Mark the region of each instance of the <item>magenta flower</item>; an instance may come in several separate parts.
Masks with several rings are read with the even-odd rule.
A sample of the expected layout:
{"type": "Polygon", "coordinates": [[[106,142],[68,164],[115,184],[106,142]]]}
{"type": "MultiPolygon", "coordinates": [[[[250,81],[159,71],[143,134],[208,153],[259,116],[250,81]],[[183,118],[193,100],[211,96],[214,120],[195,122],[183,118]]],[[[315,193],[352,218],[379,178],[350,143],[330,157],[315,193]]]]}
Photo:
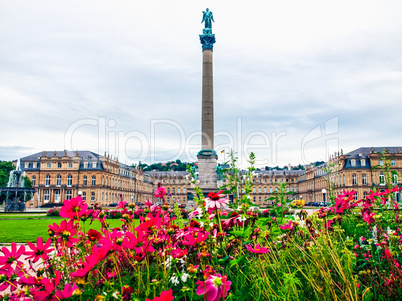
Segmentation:
{"type": "Polygon", "coordinates": [[[28,244],[31,250],[24,253],[28,256],[26,259],[33,259],[34,264],[36,262],[41,258],[45,261],[49,259],[49,257],[47,254],[54,250],[53,248],[49,248],[51,244],[51,239],[49,238],[45,244],[44,246],[43,243],[43,239],[42,237],[38,237],[36,247],[33,243],[29,242],[28,243],[28,244]]]}
{"type": "Polygon", "coordinates": [[[250,252],[257,254],[261,254],[268,253],[269,251],[269,249],[264,247],[259,247],[261,246],[257,243],[254,247],[253,249],[250,245],[246,245],[247,250],[250,252]]]}
{"type": "Polygon", "coordinates": [[[78,197],[67,200],[64,201],[64,205],[61,209],[59,213],[61,217],[75,219],[79,219],[80,217],[85,215],[88,216],[94,210],[87,210],[88,206],[82,199],[79,195],[78,197]]]}
{"type": "Polygon", "coordinates": [[[291,221],[289,221],[289,223],[284,225],[280,225],[279,228],[282,230],[293,230],[294,226],[294,223],[291,221]]]}
{"type": "Polygon", "coordinates": [[[77,283],[71,284],[70,283],[65,285],[63,290],[56,290],[55,295],[54,295],[57,299],[58,300],[63,300],[72,297],[74,290],[78,289],[78,286],[75,284],[77,283]]]}
{"type": "Polygon", "coordinates": [[[9,269],[12,265],[14,262],[17,266],[21,266],[23,264],[18,259],[25,253],[25,249],[24,245],[21,245],[17,250],[17,246],[15,242],[14,241],[11,245],[11,252],[7,247],[3,247],[1,251],[4,255],[5,256],[0,256],[0,269],[5,269],[5,270],[9,269]]]}
{"type": "Polygon", "coordinates": [[[144,205],[149,207],[153,205],[153,203],[148,199],[147,199],[144,204],[144,205]]]}
{"type": "Polygon", "coordinates": [[[167,192],[165,188],[166,187],[160,186],[162,187],[159,187],[155,190],[154,195],[155,198],[159,198],[164,200],[164,196],[165,196],[167,192]]]}
{"type": "Polygon", "coordinates": [[[172,294],[172,289],[171,289],[167,291],[163,291],[159,297],[155,297],[154,299],[150,300],[151,299],[146,299],[146,301],[171,301],[175,299],[175,298],[172,294]]]}
{"type": "Polygon", "coordinates": [[[227,276],[221,276],[219,273],[214,275],[208,275],[208,279],[205,281],[198,281],[197,283],[198,287],[196,293],[199,295],[205,295],[204,299],[207,301],[219,301],[221,297],[225,298],[229,289],[230,289],[231,282],[227,280],[227,276]]]}
{"type": "Polygon", "coordinates": [[[124,209],[126,207],[127,203],[127,201],[124,201],[122,200],[118,202],[117,207],[118,208],[124,209]]]}

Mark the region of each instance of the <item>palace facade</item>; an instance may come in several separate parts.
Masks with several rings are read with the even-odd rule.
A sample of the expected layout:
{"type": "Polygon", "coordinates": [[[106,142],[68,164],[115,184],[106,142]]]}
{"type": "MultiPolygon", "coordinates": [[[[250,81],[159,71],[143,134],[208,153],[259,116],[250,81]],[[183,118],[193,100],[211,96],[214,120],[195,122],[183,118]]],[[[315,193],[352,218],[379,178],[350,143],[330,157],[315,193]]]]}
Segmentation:
{"type": "MultiPolygon", "coordinates": [[[[186,205],[194,188],[188,179],[189,173],[185,171],[170,171],[162,172],[156,171],[146,172],[121,163],[117,159],[107,155],[102,156],[90,151],[62,151],[48,152],[44,151],[20,159],[21,168],[30,179],[37,192],[28,206],[35,207],[50,203],[62,203],[65,199],[69,199],[80,194],[89,204],[96,204],[106,206],[116,203],[121,199],[135,203],[143,203],[148,199],[155,201],[153,194],[159,183],[167,189],[166,202],[172,206],[175,202],[186,205]]],[[[267,199],[274,195],[280,183],[287,183],[286,190],[294,192],[287,197],[290,199],[304,199],[306,203],[327,201],[330,193],[337,196],[344,190],[348,191],[353,190],[357,192],[355,199],[361,199],[373,188],[381,190],[386,189],[388,184],[397,185],[402,185],[399,176],[402,170],[402,147],[362,147],[346,154],[340,153],[331,157],[329,161],[317,166],[307,165],[305,170],[255,170],[251,198],[252,202],[261,207],[266,207],[273,202],[267,199]],[[385,160],[382,154],[383,149],[387,155],[385,160]]],[[[226,179],[218,180],[218,187],[227,184],[226,179]]],[[[400,200],[400,193],[395,193],[396,200],[400,200]]]]}
{"type": "Polygon", "coordinates": [[[118,159],[106,155],[102,156],[90,151],[79,151],[75,152],[67,151],[62,151],[48,152],[44,151],[20,159],[21,168],[30,179],[32,181],[32,185],[37,191],[32,201],[26,205],[35,207],[50,203],[61,203],[65,200],[79,195],[90,204],[95,204],[106,206],[118,202],[121,198],[129,202],[137,202],[142,203],[153,197],[153,183],[151,178],[142,171],[119,162],[118,159]]]}
{"type": "MultiPolygon", "coordinates": [[[[353,190],[357,192],[355,196],[356,200],[364,198],[367,193],[372,189],[384,190],[388,184],[395,185],[401,185],[400,176],[402,169],[402,147],[362,147],[345,154],[337,154],[331,157],[329,161],[321,165],[313,167],[306,167],[306,173],[299,178],[299,195],[307,202],[319,202],[326,201],[329,196],[330,191],[329,182],[332,188],[333,195],[337,195],[341,194],[343,190],[349,191],[353,190]],[[391,177],[387,177],[391,172],[395,172],[391,177]],[[383,150],[387,159],[383,158],[383,150]],[[389,173],[385,172],[388,167],[389,173]]],[[[400,201],[400,193],[395,193],[395,199],[400,201]]]]}

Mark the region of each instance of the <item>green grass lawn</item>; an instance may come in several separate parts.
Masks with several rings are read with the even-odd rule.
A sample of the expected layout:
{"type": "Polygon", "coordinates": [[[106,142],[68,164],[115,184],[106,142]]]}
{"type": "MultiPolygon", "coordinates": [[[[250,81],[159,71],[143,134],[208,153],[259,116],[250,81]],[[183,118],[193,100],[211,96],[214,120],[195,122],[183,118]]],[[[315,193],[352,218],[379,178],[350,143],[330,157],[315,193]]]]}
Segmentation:
{"type": "MultiPolygon", "coordinates": [[[[54,223],[60,224],[62,220],[61,218],[54,218],[52,219],[36,219],[14,220],[0,220],[0,243],[9,243],[14,242],[21,243],[25,243],[29,241],[36,242],[37,237],[42,236],[45,240],[49,237],[47,232],[48,226],[54,223]]],[[[85,230],[93,229],[100,230],[100,224],[98,221],[94,221],[90,227],[88,220],[85,224],[85,230]]],[[[122,223],[119,219],[108,219],[109,224],[111,228],[120,227],[122,223]]]]}

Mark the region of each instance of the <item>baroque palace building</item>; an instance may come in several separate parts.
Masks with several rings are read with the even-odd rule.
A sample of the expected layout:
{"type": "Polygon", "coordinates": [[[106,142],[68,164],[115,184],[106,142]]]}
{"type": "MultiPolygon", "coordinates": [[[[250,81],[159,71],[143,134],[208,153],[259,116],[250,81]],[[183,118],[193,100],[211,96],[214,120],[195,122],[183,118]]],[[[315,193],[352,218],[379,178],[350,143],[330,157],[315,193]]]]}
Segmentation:
{"type": "MultiPolygon", "coordinates": [[[[329,182],[333,188],[333,192],[335,196],[341,194],[343,190],[349,191],[353,190],[356,192],[355,197],[356,200],[362,199],[368,194],[371,189],[383,190],[387,188],[387,174],[385,168],[389,163],[389,172],[396,172],[389,179],[390,184],[395,185],[401,185],[400,176],[402,169],[402,147],[362,147],[345,154],[342,153],[333,155],[328,162],[314,167],[307,167],[305,174],[299,178],[299,195],[307,202],[321,202],[327,200],[329,192],[329,182]],[[387,159],[383,159],[383,151],[386,155],[387,159]]],[[[395,200],[400,201],[400,195],[398,191],[395,195],[395,200]]]]}
{"type": "Polygon", "coordinates": [[[145,172],[121,163],[117,159],[107,155],[102,156],[90,151],[62,151],[48,152],[44,151],[20,159],[21,169],[25,171],[25,175],[32,181],[32,185],[37,191],[32,201],[27,203],[27,205],[36,207],[49,203],[62,203],[66,199],[70,199],[80,194],[89,204],[95,204],[106,206],[118,202],[121,198],[129,202],[144,203],[146,199],[152,198],[153,194],[153,184],[152,180],[145,172]]]}
{"type": "MultiPolygon", "coordinates": [[[[190,182],[188,171],[156,171],[146,172],[121,163],[117,159],[107,155],[102,156],[90,151],[64,151],[48,152],[44,151],[20,159],[21,163],[21,168],[31,180],[37,192],[32,201],[26,205],[36,207],[46,204],[59,203],[76,196],[80,193],[89,204],[96,204],[104,206],[117,203],[121,198],[130,203],[143,203],[148,199],[155,201],[153,194],[159,183],[167,189],[166,202],[172,206],[176,202],[184,205],[192,198],[191,194],[193,186],[190,182]]],[[[340,153],[331,157],[329,161],[317,166],[306,165],[306,170],[256,170],[254,174],[251,201],[262,208],[271,205],[272,201],[267,199],[273,196],[280,183],[287,183],[286,190],[294,192],[287,197],[291,199],[304,199],[306,203],[327,201],[330,189],[328,183],[332,185],[334,195],[338,195],[344,190],[348,191],[353,190],[357,192],[355,199],[361,199],[374,187],[380,190],[387,188],[387,176],[385,168],[388,163],[390,171],[396,172],[390,180],[394,184],[402,184],[399,176],[402,170],[402,147],[362,147],[346,154],[340,153]],[[384,149],[388,158],[385,162],[381,153],[384,149]]],[[[227,184],[226,179],[218,180],[218,187],[227,184]]],[[[397,192],[394,197],[399,201],[401,196],[397,192]]]]}

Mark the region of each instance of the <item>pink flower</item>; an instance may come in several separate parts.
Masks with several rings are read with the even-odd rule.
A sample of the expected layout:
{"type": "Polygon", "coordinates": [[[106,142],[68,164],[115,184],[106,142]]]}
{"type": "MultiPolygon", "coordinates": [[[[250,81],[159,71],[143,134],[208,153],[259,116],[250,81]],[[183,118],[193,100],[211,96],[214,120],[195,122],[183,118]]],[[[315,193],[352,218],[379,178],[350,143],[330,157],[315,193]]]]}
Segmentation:
{"type": "Polygon", "coordinates": [[[199,207],[188,215],[189,219],[191,219],[195,217],[195,216],[202,215],[203,213],[202,209],[199,207]]]}
{"type": "Polygon", "coordinates": [[[261,246],[257,243],[254,247],[254,248],[249,245],[246,245],[247,250],[250,252],[257,254],[261,254],[268,253],[269,251],[269,249],[264,247],[259,247],[261,246]]]}
{"type": "Polygon", "coordinates": [[[71,273],[71,277],[83,277],[87,275],[89,271],[93,269],[99,262],[103,260],[107,257],[108,249],[109,248],[93,246],[92,250],[92,254],[88,256],[85,257],[85,262],[83,263],[83,267],[75,272],[71,273]]]}
{"type": "Polygon", "coordinates": [[[279,228],[282,230],[293,230],[294,226],[293,222],[291,221],[289,221],[289,223],[284,225],[280,225],[279,228]]]}
{"type": "Polygon", "coordinates": [[[87,210],[88,206],[82,199],[79,195],[78,197],[67,200],[64,201],[64,205],[61,209],[59,213],[61,217],[75,219],[79,219],[80,217],[85,215],[87,216],[94,210],[87,210]]]}
{"type": "Polygon", "coordinates": [[[21,266],[23,264],[18,259],[25,253],[25,249],[24,245],[21,245],[17,250],[17,246],[15,242],[14,241],[11,245],[11,251],[6,247],[2,247],[2,252],[5,256],[0,256],[0,269],[4,269],[5,270],[9,269],[12,265],[14,262],[17,266],[21,266]]]}
{"type": "Polygon", "coordinates": [[[38,261],[41,257],[45,261],[49,259],[48,255],[47,254],[54,250],[53,248],[49,248],[51,244],[51,239],[49,238],[46,242],[44,246],[43,243],[43,239],[42,237],[38,237],[36,247],[33,243],[29,242],[28,243],[28,244],[31,250],[24,253],[28,256],[26,259],[30,259],[34,258],[33,261],[34,263],[38,261]]]}
{"type": "Polygon", "coordinates": [[[280,203],[279,201],[277,204],[277,207],[281,207],[282,205],[281,201],[280,203]]]}
{"type": "Polygon", "coordinates": [[[144,204],[144,205],[149,207],[152,206],[152,202],[148,199],[147,199],[144,204]]]}
{"type": "Polygon", "coordinates": [[[229,203],[229,199],[224,197],[225,195],[220,192],[216,193],[210,192],[207,198],[205,198],[206,205],[206,209],[210,208],[214,210],[219,209],[229,203]]]}
{"type": "Polygon", "coordinates": [[[127,201],[124,201],[122,200],[118,202],[117,207],[118,208],[124,209],[126,207],[127,203],[127,201]]]}
{"type": "Polygon", "coordinates": [[[61,300],[66,299],[72,297],[74,290],[78,289],[78,287],[75,282],[74,284],[72,284],[70,283],[65,285],[63,290],[56,290],[55,294],[55,298],[56,296],[57,300],[61,300]]]}
{"type": "Polygon", "coordinates": [[[229,289],[230,289],[231,282],[227,280],[227,276],[222,276],[219,274],[214,275],[208,275],[208,279],[205,281],[198,281],[197,283],[198,287],[196,293],[199,295],[205,295],[205,301],[219,301],[221,297],[225,298],[229,289]]]}
{"type": "Polygon", "coordinates": [[[167,192],[165,188],[166,187],[161,186],[159,187],[155,190],[154,195],[155,198],[159,198],[164,200],[164,196],[165,196],[167,192]]]}
{"type": "Polygon", "coordinates": [[[151,299],[146,299],[146,301],[171,301],[175,299],[175,298],[172,294],[172,289],[168,290],[170,291],[163,291],[159,297],[155,297],[154,299],[150,300],[151,299]]]}

